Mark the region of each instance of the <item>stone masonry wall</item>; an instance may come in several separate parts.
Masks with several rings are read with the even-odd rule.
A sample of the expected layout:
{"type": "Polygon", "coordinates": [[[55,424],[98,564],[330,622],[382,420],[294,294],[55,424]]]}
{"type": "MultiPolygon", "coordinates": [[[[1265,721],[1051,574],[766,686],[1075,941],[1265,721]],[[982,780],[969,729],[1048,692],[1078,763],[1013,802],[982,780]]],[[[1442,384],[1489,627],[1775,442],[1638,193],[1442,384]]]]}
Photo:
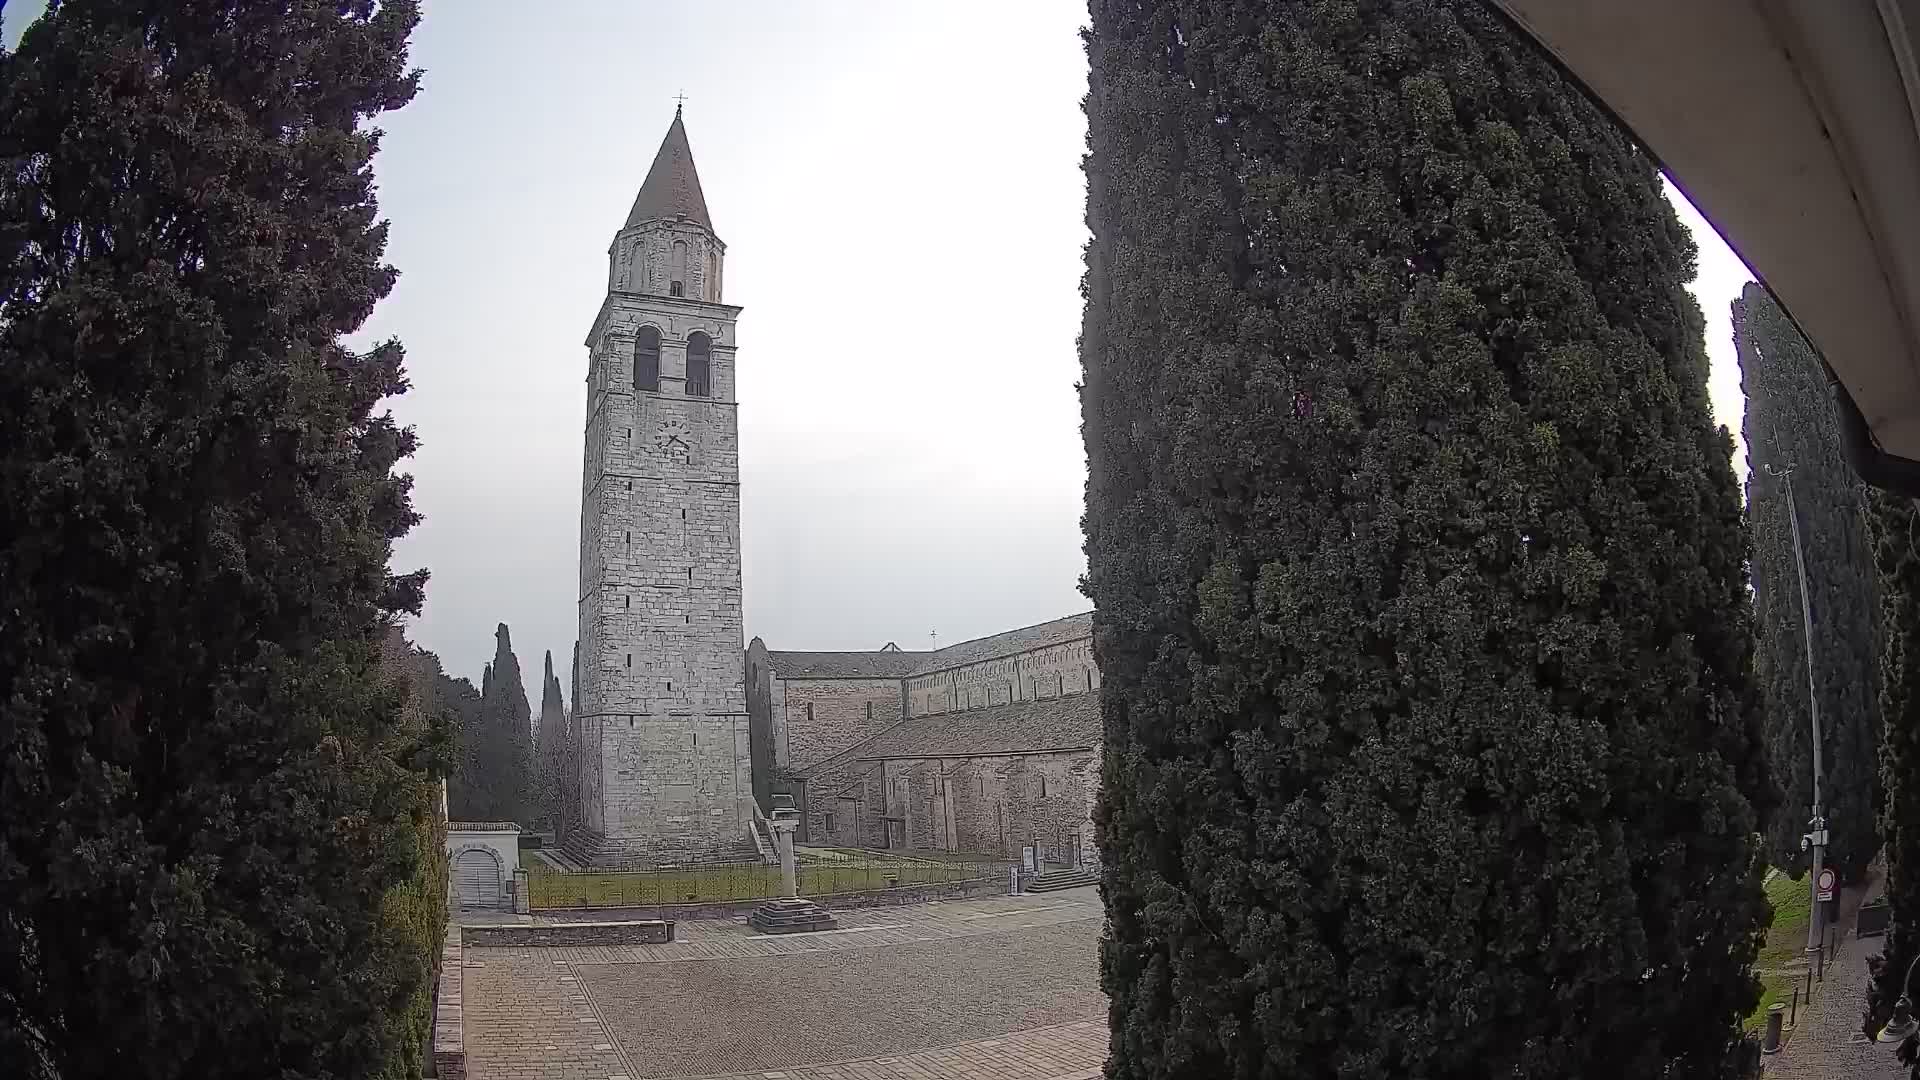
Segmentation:
{"type": "Polygon", "coordinates": [[[776,760],[800,772],[902,721],[901,680],[878,677],[874,679],[774,679],[774,723],[776,760]]]}
{"type": "Polygon", "coordinates": [[[1090,639],[1083,638],[974,664],[911,676],[904,682],[909,716],[919,716],[967,708],[1049,698],[1096,689],[1100,686],[1099,672],[1092,658],[1090,639]]]}
{"type": "Polygon", "coordinates": [[[1037,846],[1043,858],[1056,865],[1088,864],[1097,858],[1093,842],[1092,810],[1099,777],[1099,754],[1095,750],[988,757],[892,760],[864,777],[864,788],[884,794],[887,817],[903,820],[891,827],[896,844],[904,836],[912,848],[990,854],[1016,859],[1025,845],[1037,846]]]}
{"type": "MultiPolygon", "coordinates": [[[[733,374],[735,309],[691,299],[610,291],[589,337],[588,417],[583,468],[580,574],[580,684],[576,715],[587,742],[581,766],[585,854],[600,863],[731,854],[746,837],[753,799],[749,729],[743,667],[737,424],[733,374]],[[659,392],[635,390],[632,365],[635,334],[645,324],[661,333],[659,392]],[[711,336],[712,397],[689,397],[685,391],[686,342],[696,330],[711,336]]],[[[638,253],[683,238],[684,222],[623,231],[614,250],[616,285],[621,244],[638,253]]]]}

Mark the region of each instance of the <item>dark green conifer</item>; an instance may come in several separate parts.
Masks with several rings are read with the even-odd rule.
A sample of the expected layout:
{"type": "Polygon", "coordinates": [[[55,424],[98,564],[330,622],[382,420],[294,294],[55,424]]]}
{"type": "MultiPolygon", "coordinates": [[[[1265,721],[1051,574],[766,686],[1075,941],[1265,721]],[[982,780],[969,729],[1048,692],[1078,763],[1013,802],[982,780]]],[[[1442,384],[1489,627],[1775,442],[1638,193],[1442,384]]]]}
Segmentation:
{"type": "Polygon", "coordinates": [[[1730,436],[1711,421],[1692,242],[1663,197],[1656,165],[1481,4],[1438,0],[1096,0],[1091,4],[1084,426],[1090,469],[1086,531],[1106,734],[1100,829],[1108,923],[1101,968],[1112,1003],[1111,1079],[1731,1077],[1763,912],[1753,802],[1766,794],[1730,436]]]}

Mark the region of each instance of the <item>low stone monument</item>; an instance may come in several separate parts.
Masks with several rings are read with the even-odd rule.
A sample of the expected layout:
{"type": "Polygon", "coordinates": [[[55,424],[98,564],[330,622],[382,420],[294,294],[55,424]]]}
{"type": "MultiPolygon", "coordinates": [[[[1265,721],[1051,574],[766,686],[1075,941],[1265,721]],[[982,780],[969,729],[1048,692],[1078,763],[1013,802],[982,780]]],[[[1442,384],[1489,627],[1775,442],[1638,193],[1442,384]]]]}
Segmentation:
{"type": "Polygon", "coordinates": [[[799,897],[793,840],[799,817],[790,795],[775,794],[769,820],[780,862],[782,878],[782,895],[765,903],[751,913],[748,923],[764,934],[784,934],[835,929],[837,924],[833,917],[812,900],[799,897]]]}

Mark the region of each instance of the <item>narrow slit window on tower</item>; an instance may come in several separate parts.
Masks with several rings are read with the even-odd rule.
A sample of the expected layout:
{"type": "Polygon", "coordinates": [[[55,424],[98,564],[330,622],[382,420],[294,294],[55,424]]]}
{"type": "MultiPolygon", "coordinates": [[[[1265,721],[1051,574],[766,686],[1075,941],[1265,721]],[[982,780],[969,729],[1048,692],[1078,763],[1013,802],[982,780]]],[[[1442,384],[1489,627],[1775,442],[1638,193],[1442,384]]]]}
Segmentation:
{"type": "Polygon", "coordinates": [[[873,720],[873,703],[870,701],[865,703],[866,720],[870,722],[873,720]]]}
{"type": "Polygon", "coordinates": [[[630,604],[631,599],[630,595],[628,596],[623,596],[623,607],[630,609],[631,603],[630,604]]]}
{"type": "Polygon", "coordinates": [[[661,337],[657,328],[650,326],[642,326],[636,335],[634,358],[634,386],[637,391],[657,392],[659,388],[660,348],[661,337]]]}
{"type": "Polygon", "coordinates": [[[631,668],[631,662],[632,658],[631,653],[625,654],[625,667],[629,669],[631,668]]]}
{"type": "Polygon", "coordinates": [[[812,722],[814,718],[814,712],[813,703],[809,702],[805,704],[805,717],[808,722],[812,722]]]}
{"type": "Polygon", "coordinates": [[[669,295],[679,297],[685,296],[685,281],[688,275],[688,246],[684,240],[675,240],[670,248],[669,295]]]}
{"type": "Polygon", "coordinates": [[[710,339],[705,333],[695,332],[689,336],[687,346],[686,371],[686,387],[688,396],[710,397],[712,393],[711,382],[710,339]]]}

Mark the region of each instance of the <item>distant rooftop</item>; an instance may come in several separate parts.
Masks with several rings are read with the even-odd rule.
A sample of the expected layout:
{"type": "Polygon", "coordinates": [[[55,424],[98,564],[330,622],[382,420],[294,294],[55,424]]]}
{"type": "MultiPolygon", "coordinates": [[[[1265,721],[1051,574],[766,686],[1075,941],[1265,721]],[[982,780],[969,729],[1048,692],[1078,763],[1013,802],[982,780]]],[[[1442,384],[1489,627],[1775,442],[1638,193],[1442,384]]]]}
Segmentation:
{"type": "Polygon", "coordinates": [[[937,714],[905,721],[877,735],[851,752],[854,760],[863,760],[1003,754],[1089,748],[1101,742],[1102,728],[1098,693],[1082,692],[1059,697],[937,714]]]}
{"type": "Polygon", "coordinates": [[[890,641],[878,651],[768,651],[769,663],[774,673],[782,678],[842,679],[899,678],[961,667],[1091,636],[1091,611],[959,643],[936,650],[904,651],[890,641]]]}
{"type": "Polygon", "coordinates": [[[894,647],[875,651],[768,651],[768,662],[774,674],[782,678],[815,679],[853,679],[900,678],[910,674],[921,660],[932,654],[925,652],[906,652],[894,647]]]}
{"type": "Polygon", "coordinates": [[[1091,637],[1091,611],[1074,615],[959,643],[933,651],[914,654],[922,658],[922,662],[911,673],[920,674],[949,669],[1000,658],[1035,649],[1091,637]]]}

